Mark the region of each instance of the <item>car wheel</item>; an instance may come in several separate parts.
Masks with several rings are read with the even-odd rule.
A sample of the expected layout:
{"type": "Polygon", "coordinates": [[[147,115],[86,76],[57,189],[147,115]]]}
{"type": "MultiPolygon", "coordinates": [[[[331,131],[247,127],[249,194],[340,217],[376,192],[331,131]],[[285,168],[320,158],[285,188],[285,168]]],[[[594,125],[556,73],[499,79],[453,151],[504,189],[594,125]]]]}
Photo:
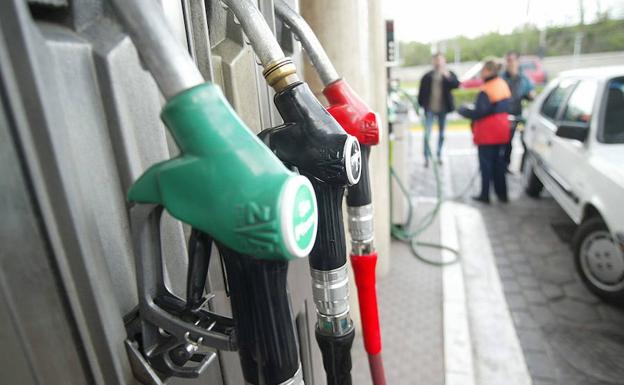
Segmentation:
{"type": "Polygon", "coordinates": [[[575,256],[575,264],[579,275],[590,291],[607,301],[620,305],[624,305],[624,253],[615,241],[601,217],[592,217],[582,223],[574,235],[572,244],[575,256]]]}
{"type": "Polygon", "coordinates": [[[523,173],[524,181],[524,185],[526,194],[533,198],[538,198],[543,190],[543,185],[542,183],[535,174],[534,169],[533,162],[527,157],[525,161],[523,173]]]}

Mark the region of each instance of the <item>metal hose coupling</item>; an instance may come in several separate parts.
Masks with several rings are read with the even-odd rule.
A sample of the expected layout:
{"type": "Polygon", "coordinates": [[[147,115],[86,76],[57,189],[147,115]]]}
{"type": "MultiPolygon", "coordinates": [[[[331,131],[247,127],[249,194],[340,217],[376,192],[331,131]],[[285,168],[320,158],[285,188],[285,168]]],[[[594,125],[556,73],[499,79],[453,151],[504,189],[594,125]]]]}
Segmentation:
{"type": "Polygon", "coordinates": [[[352,254],[357,255],[366,255],[371,253],[374,249],[374,238],[373,207],[371,203],[367,205],[354,207],[349,206],[347,207],[348,219],[348,227],[351,238],[352,254]]]}
{"type": "Polygon", "coordinates": [[[279,92],[288,86],[300,81],[296,71],[296,67],[290,57],[283,57],[285,58],[275,60],[268,64],[263,71],[263,75],[270,86],[277,92],[279,92]]]}
{"type": "Polygon", "coordinates": [[[338,336],[344,335],[350,332],[353,328],[353,324],[349,314],[350,309],[348,299],[349,296],[347,264],[336,269],[327,271],[321,270],[311,269],[313,296],[315,303],[317,312],[318,330],[322,333],[327,335],[338,336]]]}

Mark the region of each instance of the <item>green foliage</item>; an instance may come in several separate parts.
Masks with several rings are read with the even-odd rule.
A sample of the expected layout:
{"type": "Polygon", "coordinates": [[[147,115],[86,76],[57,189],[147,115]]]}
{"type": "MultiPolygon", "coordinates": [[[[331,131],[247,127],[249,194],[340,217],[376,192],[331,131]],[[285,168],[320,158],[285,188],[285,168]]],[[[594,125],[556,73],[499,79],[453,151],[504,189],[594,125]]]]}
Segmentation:
{"type": "MultiPolygon", "coordinates": [[[[542,53],[546,56],[568,55],[573,53],[575,41],[578,33],[582,33],[581,52],[586,53],[617,51],[624,50],[624,19],[613,20],[605,16],[593,24],[569,26],[549,27],[544,32],[533,26],[520,27],[510,34],[490,33],[474,38],[469,38],[462,36],[440,43],[439,47],[446,55],[448,61],[455,61],[455,55],[458,47],[461,56],[460,61],[478,61],[487,56],[495,56],[500,57],[510,50],[514,50],[527,55],[536,55],[542,53]],[[544,46],[540,48],[540,36],[543,32],[544,46]]],[[[403,67],[430,63],[431,53],[431,45],[419,42],[400,42],[400,52],[403,67]]]]}
{"type": "Polygon", "coordinates": [[[465,89],[460,88],[452,91],[453,96],[455,101],[455,105],[459,107],[463,104],[470,103],[475,103],[477,96],[481,89],[477,88],[465,89]]]}

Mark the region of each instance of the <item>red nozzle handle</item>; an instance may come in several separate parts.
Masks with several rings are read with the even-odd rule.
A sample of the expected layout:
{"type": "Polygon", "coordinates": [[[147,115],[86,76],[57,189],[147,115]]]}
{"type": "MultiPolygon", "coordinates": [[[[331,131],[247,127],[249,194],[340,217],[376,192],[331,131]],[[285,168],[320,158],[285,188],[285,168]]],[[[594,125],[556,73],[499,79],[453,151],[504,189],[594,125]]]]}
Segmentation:
{"type": "Polygon", "coordinates": [[[381,350],[381,340],[376,289],[376,280],[375,271],[377,259],[377,252],[366,255],[352,255],[350,256],[357,288],[361,317],[365,349],[369,355],[377,355],[381,350]]]}
{"type": "Polygon", "coordinates": [[[379,143],[379,132],[380,126],[378,116],[353,90],[344,79],[339,79],[324,88],[323,93],[329,102],[328,111],[342,127],[346,132],[356,137],[360,144],[365,145],[375,145],[379,143]]]}

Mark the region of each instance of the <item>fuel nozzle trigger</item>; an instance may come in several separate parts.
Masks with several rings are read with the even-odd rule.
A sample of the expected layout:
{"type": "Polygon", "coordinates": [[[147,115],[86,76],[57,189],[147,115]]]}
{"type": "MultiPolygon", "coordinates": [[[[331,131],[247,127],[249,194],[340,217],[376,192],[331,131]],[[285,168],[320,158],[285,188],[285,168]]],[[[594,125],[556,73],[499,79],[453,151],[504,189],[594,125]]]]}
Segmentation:
{"type": "Polygon", "coordinates": [[[129,357],[136,377],[151,385],[161,385],[165,379],[171,377],[196,378],[216,357],[214,350],[236,351],[237,346],[234,322],[231,318],[211,312],[203,306],[212,298],[204,293],[212,240],[210,236],[198,230],[193,230],[189,245],[189,265],[187,273],[187,300],[182,299],[170,291],[164,283],[164,270],[161,244],[160,225],[163,210],[162,206],[138,204],[131,207],[131,224],[135,250],[139,304],[138,311],[126,325],[129,338],[126,342],[129,357]],[[208,352],[201,347],[212,348],[208,352]]]}
{"type": "Polygon", "coordinates": [[[212,297],[205,297],[204,294],[210,260],[213,241],[211,236],[197,229],[193,228],[190,235],[188,243],[188,258],[187,281],[187,301],[186,306],[189,311],[193,312],[198,310],[212,297]]]}

